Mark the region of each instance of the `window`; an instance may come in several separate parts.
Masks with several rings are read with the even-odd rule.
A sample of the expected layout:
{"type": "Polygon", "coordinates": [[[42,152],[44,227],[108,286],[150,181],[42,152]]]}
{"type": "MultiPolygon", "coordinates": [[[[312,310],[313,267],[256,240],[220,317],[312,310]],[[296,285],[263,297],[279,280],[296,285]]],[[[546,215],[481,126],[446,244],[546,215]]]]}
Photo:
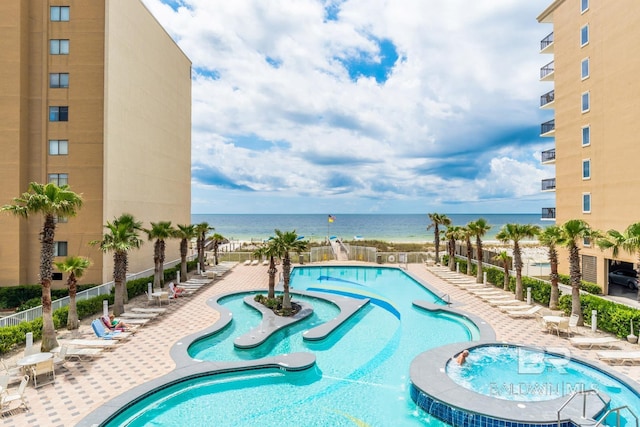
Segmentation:
{"type": "Polygon", "coordinates": [[[582,162],[582,176],[583,180],[591,179],[590,178],[590,159],[584,159],[582,162]]]}
{"type": "Polygon", "coordinates": [[[49,74],[50,78],[50,88],[68,88],[69,86],[69,74],[67,73],[51,73],[49,74]]]}
{"type": "Polygon", "coordinates": [[[588,237],[584,237],[583,240],[583,246],[586,247],[590,247],[591,245],[591,239],[588,237]]]}
{"type": "Polygon", "coordinates": [[[49,155],[68,155],[68,140],[49,140],[49,155]]]}
{"type": "Polygon", "coordinates": [[[583,193],[582,209],[583,213],[590,213],[591,211],[591,197],[590,193],[583,193]]]}
{"type": "Polygon", "coordinates": [[[581,28],[581,46],[585,46],[589,41],[589,25],[587,24],[581,28]]]}
{"type": "Polygon", "coordinates": [[[68,217],[60,216],[54,216],[54,222],[57,223],[68,223],[68,217]]]}
{"type": "Polygon", "coordinates": [[[68,184],[68,174],[64,173],[60,173],[58,174],[49,174],[48,177],[48,182],[50,183],[54,183],[59,186],[66,185],[68,184]]]}
{"type": "Polygon", "coordinates": [[[589,111],[590,109],[590,92],[586,92],[582,94],[581,99],[582,99],[581,106],[581,111],[584,113],[589,111]]]}
{"type": "Polygon", "coordinates": [[[582,146],[586,146],[590,145],[590,126],[586,126],[582,127],[582,146]]]}
{"type": "Polygon", "coordinates": [[[581,76],[582,80],[583,80],[589,77],[589,58],[586,58],[582,60],[581,67],[581,76]]]}
{"type": "Polygon", "coordinates": [[[52,122],[64,121],[68,121],[68,106],[49,106],[49,121],[52,122]]]}
{"type": "Polygon", "coordinates": [[[50,42],[50,54],[55,55],[65,55],[69,54],[69,39],[51,39],[50,42]]]}
{"type": "Polygon", "coordinates": [[[50,6],[50,21],[69,21],[70,13],[70,6],[50,6]]]}
{"type": "Polygon", "coordinates": [[[60,272],[53,272],[52,275],[52,280],[63,280],[63,274],[60,272]]]}
{"type": "Polygon", "coordinates": [[[55,257],[62,256],[67,256],[68,252],[67,251],[67,242],[65,241],[56,241],[58,242],[54,242],[54,255],[55,257]]]}
{"type": "Polygon", "coordinates": [[[583,13],[587,11],[589,7],[589,0],[581,0],[581,13],[583,13]]]}

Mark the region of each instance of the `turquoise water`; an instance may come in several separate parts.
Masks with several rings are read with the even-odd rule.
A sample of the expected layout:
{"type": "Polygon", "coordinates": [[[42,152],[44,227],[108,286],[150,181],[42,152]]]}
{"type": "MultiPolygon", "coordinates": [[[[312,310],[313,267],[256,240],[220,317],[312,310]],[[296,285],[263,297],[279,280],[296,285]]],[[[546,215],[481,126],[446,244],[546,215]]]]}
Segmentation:
{"type": "Polygon", "coordinates": [[[188,381],[159,391],[127,410],[108,425],[197,425],[240,426],[293,424],[303,426],[403,426],[444,425],[419,409],[410,398],[408,373],[411,360],[418,354],[430,348],[453,342],[468,341],[478,332],[468,330],[468,325],[448,315],[439,315],[414,307],[411,302],[417,299],[437,302],[438,298],[398,269],[356,267],[330,268],[295,268],[292,275],[292,290],[310,290],[372,298],[372,302],[359,311],[325,340],[307,342],[302,339],[303,332],[335,316],[337,312],[333,304],[310,298],[295,296],[293,300],[304,299],[314,306],[315,314],[254,349],[240,350],[233,349],[233,339],[259,324],[260,319],[255,310],[240,302],[246,294],[225,298],[219,302],[233,312],[233,324],[217,334],[197,341],[188,351],[193,358],[204,360],[228,360],[251,359],[298,351],[314,352],[317,359],[316,367],[307,371],[290,373],[277,370],[265,370],[210,376],[188,381]]]}

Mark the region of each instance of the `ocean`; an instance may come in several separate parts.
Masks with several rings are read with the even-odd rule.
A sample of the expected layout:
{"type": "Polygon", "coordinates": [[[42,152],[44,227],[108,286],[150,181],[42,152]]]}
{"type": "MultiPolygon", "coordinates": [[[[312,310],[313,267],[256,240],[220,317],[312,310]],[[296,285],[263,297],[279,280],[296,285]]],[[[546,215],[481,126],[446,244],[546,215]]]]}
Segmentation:
{"type": "MultiPolygon", "coordinates": [[[[192,214],[192,224],[204,222],[215,228],[215,232],[232,241],[246,241],[261,242],[274,235],[274,229],[285,231],[294,231],[307,240],[317,242],[323,241],[328,236],[335,236],[345,240],[352,240],[357,237],[366,240],[380,240],[399,243],[433,241],[433,230],[426,231],[430,222],[427,214],[331,214],[335,219],[330,223],[328,214],[192,214]]],[[[447,214],[454,224],[462,226],[483,217],[492,227],[482,240],[495,240],[495,236],[504,224],[513,223],[538,225],[543,228],[554,222],[542,221],[539,214],[447,214]]]]}

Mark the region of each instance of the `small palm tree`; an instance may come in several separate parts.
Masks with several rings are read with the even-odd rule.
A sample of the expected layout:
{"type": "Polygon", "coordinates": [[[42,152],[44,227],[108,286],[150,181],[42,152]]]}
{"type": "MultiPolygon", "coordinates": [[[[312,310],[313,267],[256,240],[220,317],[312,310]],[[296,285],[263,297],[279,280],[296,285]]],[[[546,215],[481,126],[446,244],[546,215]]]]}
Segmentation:
{"type": "Polygon", "coordinates": [[[290,252],[295,252],[298,254],[307,249],[308,242],[299,239],[295,231],[282,232],[276,228],[275,232],[276,236],[269,242],[273,247],[273,253],[282,259],[283,277],[283,289],[284,293],[283,298],[283,310],[291,310],[291,305],[289,293],[289,288],[291,267],[290,252]]]}
{"type": "Polygon", "coordinates": [[[29,186],[29,190],[13,200],[14,204],[4,205],[1,210],[26,218],[33,214],[43,214],[44,221],[40,238],[41,243],[40,262],[40,284],[42,288],[42,299],[43,321],[41,352],[47,352],[58,346],[52,314],[51,286],[52,276],[52,265],[54,257],[54,245],[55,241],[56,217],[74,217],[83,204],[83,198],[69,189],[68,185],[58,186],[54,183],[42,184],[31,182],[29,186]]]}
{"type": "Polygon", "coordinates": [[[561,229],[555,225],[544,228],[538,236],[539,243],[546,247],[548,250],[548,257],[550,264],[550,273],[551,291],[549,305],[550,309],[555,310],[558,308],[559,298],[559,290],[558,281],[559,277],[558,270],[558,256],[557,247],[561,237],[561,229]]]}
{"type": "Polygon", "coordinates": [[[166,250],[166,244],[165,240],[172,238],[176,235],[176,230],[172,226],[171,221],[160,221],[156,223],[151,222],[151,228],[143,230],[147,235],[149,241],[155,240],[154,245],[154,253],[153,257],[154,263],[154,288],[164,288],[164,265],[166,250]]]}
{"type": "Polygon", "coordinates": [[[460,237],[462,228],[459,226],[448,225],[445,233],[445,237],[448,242],[448,266],[451,271],[455,271],[455,248],[456,242],[460,237]]]}
{"type": "MultiPolygon", "coordinates": [[[[630,254],[636,254],[640,260],[640,222],[628,226],[623,233],[612,229],[608,231],[605,236],[601,236],[596,242],[601,250],[606,250],[610,249],[612,252],[612,256],[614,259],[618,258],[621,249],[630,254]]],[[[637,294],[637,300],[640,301],[640,288],[637,294]]]]}
{"type": "Polygon", "coordinates": [[[211,237],[211,238],[213,242],[214,255],[214,259],[215,265],[218,265],[218,250],[219,246],[221,243],[225,243],[227,240],[225,237],[218,233],[214,233],[211,237]]]}
{"type": "Polygon", "coordinates": [[[195,228],[197,233],[197,249],[198,263],[201,271],[205,271],[205,244],[207,236],[209,232],[215,229],[206,222],[201,222],[203,223],[196,224],[195,228]]]}
{"type": "Polygon", "coordinates": [[[181,275],[181,282],[186,282],[188,278],[187,264],[188,246],[192,238],[197,237],[197,234],[195,229],[195,225],[187,225],[177,224],[177,227],[175,236],[180,239],[181,275]]]}
{"type": "Polygon", "coordinates": [[[509,281],[510,283],[509,272],[510,258],[507,251],[502,250],[492,258],[503,266],[504,271],[503,290],[508,292],[509,288],[509,281]]]}
{"type": "Polygon", "coordinates": [[[465,241],[466,248],[467,264],[466,274],[470,276],[472,275],[472,252],[473,248],[471,242],[471,237],[473,236],[473,232],[471,230],[468,226],[461,228],[461,234],[465,241]]]}
{"type": "Polygon", "coordinates": [[[440,263],[440,253],[439,249],[440,237],[440,230],[439,226],[442,225],[447,226],[451,225],[451,220],[446,215],[437,213],[429,213],[428,216],[431,221],[431,225],[428,225],[427,230],[434,229],[434,233],[435,253],[436,253],[435,262],[436,264],[440,263]]]}
{"type": "Polygon", "coordinates": [[[109,231],[103,235],[102,240],[91,241],[90,244],[99,247],[104,253],[113,252],[114,262],[114,270],[113,275],[115,287],[113,315],[118,316],[124,312],[125,289],[126,281],[126,275],[128,268],[128,252],[141,246],[143,242],[139,237],[142,223],[138,221],[130,214],[126,213],[103,226],[109,231]]]}
{"type": "Polygon", "coordinates": [[[470,222],[467,226],[476,238],[477,263],[478,263],[477,271],[477,275],[476,279],[477,283],[483,283],[483,253],[482,242],[481,238],[491,229],[491,227],[484,218],[480,218],[474,222],[470,222]]]}
{"type": "Polygon", "coordinates": [[[523,301],[524,297],[522,279],[522,269],[523,265],[520,245],[520,241],[528,238],[530,239],[534,237],[540,232],[540,228],[538,226],[529,224],[523,224],[509,223],[504,225],[496,236],[497,239],[504,243],[507,243],[513,240],[513,249],[514,267],[516,274],[516,284],[515,295],[516,299],[523,301]]]}
{"type": "Polygon", "coordinates": [[[269,279],[268,284],[268,298],[272,299],[275,298],[275,279],[277,272],[275,261],[276,253],[276,245],[272,244],[273,240],[271,240],[258,248],[252,255],[258,259],[264,257],[268,257],[270,261],[269,263],[269,267],[267,271],[269,279]]]}
{"type": "Polygon", "coordinates": [[[68,274],[67,285],[69,289],[69,305],[67,323],[67,330],[73,330],[78,329],[79,323],[76,302],[77,285],[78,279],[82,278],[83,274],[90,267],[91,262],[88,258],[79,256],[75,256],[71,257],[67,257],[63,262],[55,262],[56,268],[61,272],[68,274]]]}

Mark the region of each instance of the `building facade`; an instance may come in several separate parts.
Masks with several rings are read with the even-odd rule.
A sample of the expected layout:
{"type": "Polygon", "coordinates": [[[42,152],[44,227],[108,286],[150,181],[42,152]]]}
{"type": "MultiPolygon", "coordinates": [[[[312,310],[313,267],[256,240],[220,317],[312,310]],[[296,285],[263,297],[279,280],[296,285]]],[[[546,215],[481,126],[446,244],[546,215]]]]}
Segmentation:
{"type": "MultiPolygon", "coordinates": [[[[542,163],[555,165],[555,177],[543,180],[541,189],[556,192],[556,207],[543,209],[543,216],[554,217],[559,225],[571,219],[583,219],[593,228],[604,232],[613,229],[623,232],[630,224],[640,221],[640,199],[633,194],[640,177],[635,171],[640,150],[636,140],[640,130],[640,80],[640,57],[637,53],[640,40],[640,3],[632,0],[555,0],[537,18],[539,22],[553,25],[552,31],[541,43],[541,53],[550,56],[551,61],[541,68],[540,79],[551,87],[541,97],[540,108],[548,108],[553,118],[541,125],[541,136],[550,138],[550,149],[542,153],[542,163]]],[[[638,255],[621,251],[615,261],[610,251],[601,251],[593,242],[583,241],[580,248],[583,279],[601,284],[606,295],[609,291],[608,272],[620,268],[634,268],[638,255]]],[[[564,253],[560,261],[561,272],[568,275],[568,263],[564,253]]]]}
{"type": "MultiPolygon", "coordinates": [[[[105,223],[125,212],[132,214],[148,228],[151,221],[169,220],[176,224],[190,224],[191,134],[191,62],[139,0],[8,0],[0,2],[0,30],[3,47],[0,53],[0,109],[4,119],[0,123],[0,140],[5,153],[0,159],[0,205],[11,203],[13,198],[27,191],[29,182],[68,184],[73,191],[82,195],[85,204],[75,218],[59,218],[56,230],[56,260],[62,260],[65,255],[87,255],[94,263],[83,279],[83,283],[101,283],[112,279],[112,254],[104,254],[87,243],[102,238],[105,223]]],[[[24,220],[3,213],[0,217],[0,286],[38,283],[41,215],[24,220]]],[[[140,271],[153,266],[153,242],[146,242],[141,249],[130,253],[129,271],[140,271]]],[[[178,241],[167,243],[167,260],[180,258],[178,241]]],[[[62,286],[66,279],[56,275],[53,286],[62,286]]]]}

